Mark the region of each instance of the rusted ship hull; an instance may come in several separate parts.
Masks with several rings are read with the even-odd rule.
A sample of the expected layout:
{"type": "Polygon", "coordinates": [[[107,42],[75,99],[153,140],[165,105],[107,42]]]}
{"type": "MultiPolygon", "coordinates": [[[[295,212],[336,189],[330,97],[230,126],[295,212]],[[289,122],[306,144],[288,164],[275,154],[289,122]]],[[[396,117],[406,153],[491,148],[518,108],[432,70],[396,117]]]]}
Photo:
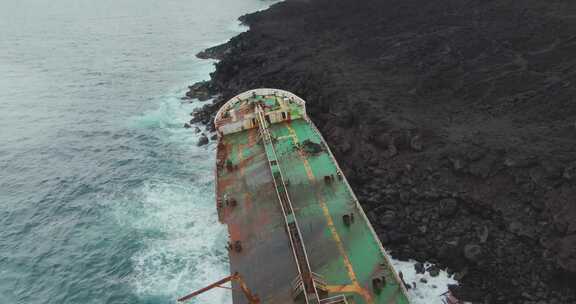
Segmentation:
{"type": "MultiPolygon", "coordinates": [[[[257,89],[238,95],[223,106],[216,116],[215,123],[219,138],[217,149],[216,184],[217,207],[220,221],[228,225],[230,238],[228,246],[231,272],[239,272],[245,281],[264,303],[408,303],[404,286],[393,269],[378,239],[324,139],[306,114],[305,101],[286,91],[271,89],[257,89]]],[[[233,304],[248,303],[242,293],[233,292],[233,304]]]]}

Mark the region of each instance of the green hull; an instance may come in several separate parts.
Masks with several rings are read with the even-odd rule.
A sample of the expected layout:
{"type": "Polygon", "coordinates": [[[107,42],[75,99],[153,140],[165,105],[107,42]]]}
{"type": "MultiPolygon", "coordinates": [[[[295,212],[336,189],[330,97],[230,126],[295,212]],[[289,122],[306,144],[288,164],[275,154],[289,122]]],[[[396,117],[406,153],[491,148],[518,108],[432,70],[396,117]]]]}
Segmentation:
{"type": "MultiPolygon", "coordinates": [[[[255,90],[256,94],[246,93],[226,104],[216,117],[216,125],[220,135],[217,154],[217,199],[220,220],[228,225],[230,236],[230,272],[239,272],[253,292],[259,295],[263,303],[408,303],[404,286],[393,269],[378,239],[322,136],[306,115],[304,103],[294,102],[295,95],[277,90],[275,95],[269,90],[255,90]],[[306,287],[307,278],[314,279],[314,291],[306,287]],[[297,285],[299,281],[304,282],[299,290],[297,285]],[[261,110],[262,116],[253,113],[261,110]]],[[[233,303],[247,303],[242,294],[234,291],[233,303]]]]}

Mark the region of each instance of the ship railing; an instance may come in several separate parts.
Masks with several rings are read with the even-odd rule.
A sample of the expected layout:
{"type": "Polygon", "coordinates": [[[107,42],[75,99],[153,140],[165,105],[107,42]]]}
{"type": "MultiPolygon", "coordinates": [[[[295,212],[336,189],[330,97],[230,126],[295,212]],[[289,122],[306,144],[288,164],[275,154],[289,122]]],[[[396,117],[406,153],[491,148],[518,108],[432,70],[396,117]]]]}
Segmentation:
{"type": "Polygon", "coordinates": [[[323,291],[327,291],[327,283],[321,275],[314,272],[312,272],[312,277],[314,281],[317,290],[318,289],[323,291]]]}
{"type": "Polygon", "coordinates": [[[302,283],[301,278],[302,277],[298,276],[294,278],[291,284],[294,290],[297,286],[302,283]]]}
{"type": "Polygon", "coordinates": [[[306,113],[306,104],[304,100],[298,96],[290,92],[278,89],[268,88],[260,88],[258,89],[250,90],[237,95],[229,100],[220,108],[216,114],[215,118],[215,122],[217,122],[224,118],[226,112],[233,107],[234,104],[250,98],[254,95],[270,95],[283,97],[288,99],[296,103],[302,107],[304,113],[306,113]]]}
{"type": "MultiPolygon", "coordinates": [[[[313,280],[314,280],[316,284],[316,288],[325,291],[327,290],[327,284],[323,277],[321,275],[314,272],[311,272],[313,280]]],[[[302,279],[299,275],[292,280],[292,281],[291,285],[293,290],[297,290],[298,288],[302,283],[302,279]]]]}
{"type": "Polygon", "coordinates": [[[292,285],[292,297],[295,298],[301,293],[304,292],[304,286],[300,275],[299,275],[293,280],[292,285]]]}

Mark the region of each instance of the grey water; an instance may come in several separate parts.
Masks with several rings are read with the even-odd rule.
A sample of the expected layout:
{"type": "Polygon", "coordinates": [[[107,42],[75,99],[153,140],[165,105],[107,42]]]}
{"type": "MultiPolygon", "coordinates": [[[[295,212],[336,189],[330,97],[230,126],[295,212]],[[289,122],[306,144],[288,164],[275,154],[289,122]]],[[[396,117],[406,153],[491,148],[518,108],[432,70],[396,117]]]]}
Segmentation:
{"type": "MultiPolygon", "coordinates": [[[[0,2],[0,304],[23,303],[173,303],[176,298],[223,276],[229,271],[225,248],[226,230],[216,222],[213,193],[213,145],[196,147],[197,134],[181,127],[197,103],[181,103],[186,86],[206,78],[212,69],[212,62],[195,59],[194,54],[207,47],[225,41],[242,30],[236,20],[237,16],[269,6],[271,1],[247,0],[4,0],[0,2]]],[[[226,290],[218,290],[200,298],[197,303],[228,303],[231,297],[226,290]]]]}

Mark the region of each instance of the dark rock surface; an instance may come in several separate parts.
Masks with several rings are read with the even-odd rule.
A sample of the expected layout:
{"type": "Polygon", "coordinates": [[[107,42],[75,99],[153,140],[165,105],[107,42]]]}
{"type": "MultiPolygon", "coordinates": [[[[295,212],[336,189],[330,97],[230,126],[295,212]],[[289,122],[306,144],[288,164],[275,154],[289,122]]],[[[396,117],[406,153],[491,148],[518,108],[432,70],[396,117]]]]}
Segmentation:
{"type": "Polygon", "coordinates": [[[212,84],[210,81],[203,81],[194,84],[187,89],[189,89],[186,95],[183,99],[197,99],[200,101],[205,101],[213,97],[217,94],[216,93],[212,84]]]}
{"type": "Polygon", "coordinates": [[[576,303],[576,1],[506,0],[287,0],[265,11],[241,17],[252,29],[232,39],[223,49],[209,88],[222,96],[195,113],[191,123],[210,123],[220,105],[235,94],[257,87],[275,87],[291,91],[306,99],[308,112],[325,136],[384,244],[396,258],[433,262],[450,269],[462,283],[453,292],[462,299],[483,303],[576,303]]]}
{"type": "Polygon", "coordinates": [[[197,143],[197,146],[203,146],[209,143],[209,140],[207,136],[203,134],[202,134],[197,143]]]}
{"type": "Polygon", "coordinates": [[[218,45],[199,52],[196,56],[197,57],[201,59],[213,59],[220,60],[224,58],[230,51],[231,50],[231,46],[227,43],[219,45],[218,45]]]}

